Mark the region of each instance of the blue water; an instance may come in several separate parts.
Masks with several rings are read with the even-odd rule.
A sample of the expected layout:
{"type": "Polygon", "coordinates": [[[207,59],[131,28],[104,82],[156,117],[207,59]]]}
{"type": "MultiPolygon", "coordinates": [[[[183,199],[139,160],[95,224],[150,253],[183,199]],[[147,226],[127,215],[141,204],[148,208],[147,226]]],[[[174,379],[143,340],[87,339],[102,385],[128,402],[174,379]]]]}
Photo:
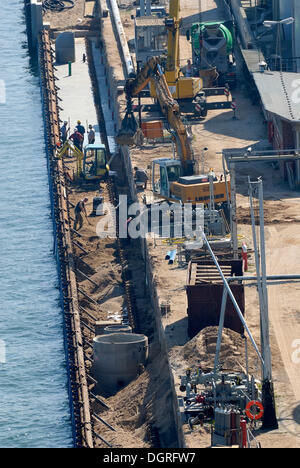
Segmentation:
{"type": "Polygon", "coordinates": [[[31,72],[27,47],[26,28],[22,0],[1,1],[0,26],[0,87],[3,79],[6,86],[6,104],[0,104],[0,319],[0,447],[72,447],[72,439],[69,404],[67,390],[67,376],[63,340],[63,317],[59,302],[58,280],[55,260],[52,255],[53,239],[46,158],[39,81],[31,72]]]}

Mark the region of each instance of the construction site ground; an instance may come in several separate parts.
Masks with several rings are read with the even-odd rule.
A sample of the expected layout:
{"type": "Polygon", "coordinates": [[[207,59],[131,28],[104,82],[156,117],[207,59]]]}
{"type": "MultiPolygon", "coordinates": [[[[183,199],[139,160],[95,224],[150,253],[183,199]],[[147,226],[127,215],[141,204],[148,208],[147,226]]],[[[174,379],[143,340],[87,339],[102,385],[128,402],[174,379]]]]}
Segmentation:
{"type": "MultiPolygon", "coordinates": [[[[272,359],[277,411],[279,422],[279,430],[265,433],[259,433],[257,437],[263,447],[284,448],[300,446],[300,385],[299,358],[294,364],[293,357],[300,342],[300,310],[298,305],[300,298],[300,285],[298,281],[291,284],[278,283],[269,286],[269,306],[272,359]]],[[[281,179],[280,173],[267,163],[237,165],[237,206],[239,239],[245,241],[249,248],[253,248],[248,193],[248,175],[253,180],[262,176],[264,184],[267,261],[267,275],[299,274],[299,251],[300,237],[299,230],[300,214],[297,208],[300,196],[298,192],[291,192],[286,182],[281,179]]],[[[260,105],[252,105],[247,85],[241,69],[242,61],[237,49],[238,73],[238,87],[231,92],[236,99],[238,107],[237,114],[238,120],[233,120],[232,110],[210,111],[204,121],[192,124],[194,154],[201,168],[201,150],[206,147],[205,158],[205,167],[207,171],[212,167],[218,176],[223,172],[221,151],[228,148],[246,148],[250,147],[270,149],[267,137],[267,128],[260,105]]],[[[157,283],[160,302],[170,302],[171,311],[163,320],[169,348],[169,356],[178,390],[179,384],[178,376],[193,364],[189,356],[188,349],[194,358],[195,367],[201,362],[211,368],[215,349],[213,344],[201,359],[190,345],[187,333],[187,300],[185,288],[187,276],[187,266],[182,267],[177,263],[170,265],[163,259],[170,248],[165,241],[157,238],[148,240],[157,283]]],[[[173,153],[172,145],[151,142],[143,147],[131,149],[132,165],[146,169],[151,167],[151,160],[161,157],[172,157],[173,153]]],[[[259,307],[256,286],[246,286],[246,320],[257,342],[260,340],[259,307]]],[[[184,27],[188,28],[199,16],[198,2],[183,1],[181,3],[181,11],[184,27]]],[[[211,436],[203,429],[192,433],[186,425],[185,436],[188,447],[208,446],[211,436]]],[[[226,331],[223,351],[226,355],[221,360],[225,368],[230,368],[232,355],[230,350],[243,361],[243,346],[234,346],[226,331]]],[[[190,46],[182,30],[180,45],[182,67],[191,56],[190,46]]],[[[133,21],[125,10],[122,14],[127,40],[134,38],[133,21]]],[[[209,17],[208,13],[219,3],[212,0],[201,1],[203,15],[209,17]]],[[[216,338],[216,331],[208,329],[201,332],[198,338],[203,353],[203,336],[216,338]]],[[[261,378],[257,358],[252,353],[252,370],[256,378],[261,378]]],[[[255,271],[254,255],[250,260],[248,274],[253,275],[255,271]]],[[[152,196],[150,189],[144,192],[150,200],[152,196]]]]}
{"type": "MultiPolygon", "coordinates": [[[[277,431],[263,433],[259,432],[257,436],[263,447],[291,448],[300,446],[300,382],[299,363],[294,364],[292,358],[295,340],[300,340],[300,283],[278,284],[269,286],[269,303],[273,373],[279,427],[277,431]]],[[[265,197],[265,212],[268,274],[299,274],[300,255],[299,251],[300,237],[299,228],[300,214],[296,208],[299,202],[299,193],[290,191],[278,172],[267,164],[238,166],[237,170],[239,235],[252,248],[249,205],[247,193],[247,177],[263,177],[265,197]]],[[[191,341],[187,335],[187,302],[185,290],[187,267],[178,264],[168,265],[164,258],[169,245],[160,239],[148,238],[148,244],[154,269],[160,302],[170,302],[170,313],[162,318],[168,345],[169,358],[178,391],[179,375],[194,364],[211,367],[215,350],[216,328],[207,328],[191,341]]],[[[268,147],[266,126],[260,107],[252,105],[245,80],[240,70],[237,89],[233,93],[238,105],[237,120],[233,120],[233,111],[211,111],[204,121],[193,123],[193,147],[196,159],[201,163],[201,148],[208,147],[205,156],[205,170],[213,167],[218,176],[222,171],[221,151],[226,148],[243,148],[256,145],[268,147]]],[[[164,413],[167,380],[163,378],[166,367],[164,362],[160,363],[153,347],[154,360],[139,378],[115,396],[108,399],[111,410],[105,413],[105,420],[118,428],[114,442],[120,447],[148,447],[146,420],[149,415],[164,413]],[[155,376],[150,386],[150,372],[155,376]]],[[[99,302],[100,309],[82,300],[82,305],[88,307],[100,319],[119,314],[124,307],[124,294],[121,278],[121,271],[114,244],[107,240],[99,239],[96,234],[97,218],[90,218],[90,225],[85,223],[77,240],[83,248],[89,252],[84,259],[92,269],[88,272],[81,263],[79,268],[99,284],[97,290],[82,278],[78,278],[85,291],[99,302]]],[[[153,159],[172,155],[172,145],[152,142],[131,150],[132,165],[147,169],[153,159]]],[[[224,367],[230,369],[239,362],[243,366],[243,349],[240,336],[225,330],[221,358],[224,367]]],[[[105,42],[114,76],[119,81],[125,81],[117,45],[112,32],[111,17],[103,18],[102,38],[105,42]]],[[[246,320],[257,342],[260,336],[258,299],[255,286],[246,286],[246,320]]],[[[204,428],[192,431],[185,425],[184,432],[188,447],[209,447],[211,434],[204,428]]],[[[198,2],[182,1],[181,8],[185,26],[194,21],[198,11],[198,2]]],[[[134,37],[132,9],[120,11],[128,41],[134,37]]],[[[54,21],[54,28],[68,28],[65,18],[52,14],[46,16],[46,21],[54,21]]],[[[191,55],[190,46],[183,33],[181,39],[181,57],[186,61],[191,55]]],[[[260,371],[255,353],[250,351],[250,369],[256,378],[260,378],[260,371]]],[[[87,193],[74,191],[70,199],[74,204],[87,193]]],[[[69,27],[82,22],[77,20],[78,12],[74,10],[69,27]]],[[[254,258],[250,258],[249,274],[254,274],[254,258]]],[[[125,95],[119,97],[120,106],[125,109],[125,95]]],[[[201,2],[203,9],[213,2],[201,2]]],[[[150,183],[146,195],[151,198],[150,183]]],[[[108,437],[102,426],[101,434],[108,437]]],[[[137,258],[137,276],[140,265],[137,258]]],[[[142,283],[139,287],[142,301],[142,283]]],[[[83,6],[83,0],[76,3],[83,6]]],[[[88,212],[92,209],[89,203],[88,212]]]]}

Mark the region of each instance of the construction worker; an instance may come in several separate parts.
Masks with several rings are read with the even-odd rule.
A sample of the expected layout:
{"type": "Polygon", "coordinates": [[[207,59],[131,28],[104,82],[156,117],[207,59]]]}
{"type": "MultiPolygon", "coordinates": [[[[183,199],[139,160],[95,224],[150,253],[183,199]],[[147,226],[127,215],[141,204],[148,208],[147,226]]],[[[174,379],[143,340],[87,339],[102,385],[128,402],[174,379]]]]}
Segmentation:
{"type": "Polygon", "coordinates": [[[64,121],[64,123],[60,130],[61,136],[61,138],[62,144],[63,146],[66,141],[68,137],[68,133],[69,129],[68,126],[68,122],[66,121],[64,121]]]}
{"type": "Polygon", "coordinates": [[[76,127],[74,130],[74,133],[68,138],[71,139],[76,147],[77,148],[81,151],[82,151],[83,140],[84,138],[80,132],[79,132],[76,127]]]}
{"type": "Polygon", "coordinates": [[[187,64],[185,74],[186,77],[192,77],[193,71],[192,64],[191,66],[191,61],[189,60],[187,60],[187,64]]]}
{"type": "Polygon", "coordinates": [[[134,175],[134,179],[136,183],[143,183],[144,185],[144,189],[148,188],[147,187],[148,176],[145,170],[141,169],[137,168],[139,167],[134,167],[135,174],[134,175]]]}
{"type": "Polygon", "coordinates": [[[213,169],[214,168],[210,168],[209,173],[208,175],[212,177],[215,182],[216,179],[216,175],[213,169]]]}
{"type": "Polygon", "coordinates": [[[88,220],[86,211],[85,204],[86,203],[88,202],[88,198],[85,197],[85,198],[79,201],[76,205],[74,210],[75,216],[74,226],[74,230],[77,231],[81,229],[84,221],[82,214],[83,213],[84,213],[87,220],[88,224],[90,224],[88,220]],[[77,229],[77,225],[79,222],[79,226],[77,229]]]}
{"type": "Polygon", "coordinates": [[[85,127],[82,125],[80,119],[79,121],[78,119],[76,128],[82,135],[83,137],[85,133],[85,127]]]}
{"type": "Polygon", "coordinates": [[[244,262],[244,271],[247,272],[248,270],[248,261],[247,246],[244,241],[242,245],[242,258],[244,262]]]}
{"type": "Polygon", "coordinates": [[[88,143],[90,144],[94,144],[95,142],[95,131],[92,125],[90,124],[89,123],[88,139],[88,143]]]}

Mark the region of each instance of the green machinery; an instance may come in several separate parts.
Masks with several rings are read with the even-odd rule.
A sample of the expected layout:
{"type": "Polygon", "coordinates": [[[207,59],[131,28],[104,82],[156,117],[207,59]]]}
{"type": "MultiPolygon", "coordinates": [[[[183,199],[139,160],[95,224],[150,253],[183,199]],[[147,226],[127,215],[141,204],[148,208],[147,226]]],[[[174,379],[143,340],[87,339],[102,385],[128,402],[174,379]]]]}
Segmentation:
{"type": "Polygon", "coordinates": [[[196,74],[200,76],[207,70],[215,68],[219,76],[218,81],[219,86],[228,83],[231,87],[235,85],[236,81],[236,64],[234,54],[235,38],[233,25],[233,21],[220,21],[218,22],[202,22],[193,24],[187,35],[187,39],[191,38],[192,49],[193,65],[196,74]]]}

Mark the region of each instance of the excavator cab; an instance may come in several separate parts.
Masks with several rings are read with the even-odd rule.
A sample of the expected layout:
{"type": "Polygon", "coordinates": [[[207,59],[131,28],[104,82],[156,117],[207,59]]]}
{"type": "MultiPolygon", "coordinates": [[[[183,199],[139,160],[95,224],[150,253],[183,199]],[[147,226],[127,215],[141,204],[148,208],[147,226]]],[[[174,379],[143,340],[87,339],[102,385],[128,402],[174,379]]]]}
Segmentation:
{"type": "Polygon", "coordinates": [[[201,203],[208,206],[213,199],[215,204],[220,204],[227,203],[227,191],[230,197],[230,181],[228,181],[227,190],[225,182],[222,178],[218,179],[213,172],[207,175],[187,175],[183,176],[183,169],[181,161],[174,159],[163,158],[152,161],[152,188],[154,196],[160,198],[164,198],[171,201],[186,203],[201,203]]]}
{"type": "Polygon", "coordinates": [[[152,189],[155,196],[165,198],[171,198],[171,185],[179,179],[181,175],[182,169],[181,161],[167,158],[160,158],[162,159],[157,159],[152,162],[152,189]]]}
{"type": "Polygon", "coordinates": [[[107,155],[105,145],[101,144],[90,144],[85,147],[84,151],[83,160],[83,165],[81,175],[86,181],[96,181],[106,177],[109,172],[109,168],[107,162],[107,155]]]}

